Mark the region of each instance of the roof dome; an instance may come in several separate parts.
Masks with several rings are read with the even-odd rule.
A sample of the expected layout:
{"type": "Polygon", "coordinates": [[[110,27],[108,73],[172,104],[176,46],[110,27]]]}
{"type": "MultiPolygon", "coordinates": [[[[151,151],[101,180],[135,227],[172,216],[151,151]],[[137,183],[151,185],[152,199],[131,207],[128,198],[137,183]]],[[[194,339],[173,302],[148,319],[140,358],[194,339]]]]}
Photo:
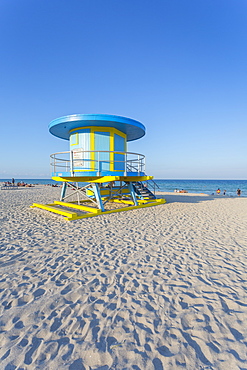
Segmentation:
{"type": "Polygon", "coordinates": [[[126,134],[127,138],[127,141],[131,141],[139,139],[145,135],[145,126],[139,122],[135,120],[128,118],[120,116],[103,114],[74,114],[58,118],[50,122],[49,126],[49,130],[51,134],[60,138],[64,139],[69,140],[70,135],[70,131],[79,128],[94,126],[103,127],[113,127],[126,134]]]}

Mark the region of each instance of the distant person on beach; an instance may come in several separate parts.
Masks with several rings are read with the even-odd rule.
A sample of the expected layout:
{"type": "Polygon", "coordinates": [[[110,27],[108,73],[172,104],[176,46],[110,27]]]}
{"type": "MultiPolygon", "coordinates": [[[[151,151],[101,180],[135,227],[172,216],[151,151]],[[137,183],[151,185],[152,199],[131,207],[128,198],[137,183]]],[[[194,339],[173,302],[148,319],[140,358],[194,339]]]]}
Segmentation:
{"type": "Polygon", "coordinates": [[[220,191],[219,187],[216,192],[218,195],[219,195],[221,191],[220,191]]]}
{"type": "Polygon", "coordinates": [[[238,187],[237,191],[237,195],[240,196],[241,195],[241,191],[238,187]]]}
{"type": "Polygon", "coordinates": [[[223,193],[223,195],[226,195],[226,190],[224,190],[223,193]]]}
{"type": "Polygon", "coordinates": [[[108,183],[107,187],[111,188],[111,189],[115,186],[115,182],[113,181],[112,181],[108,183]]]}
{"type": "Polygon", "coordinates": [[[12,185],[16,184],[15,183],[15,179],[13,177],[12,179],[12,185]]]}

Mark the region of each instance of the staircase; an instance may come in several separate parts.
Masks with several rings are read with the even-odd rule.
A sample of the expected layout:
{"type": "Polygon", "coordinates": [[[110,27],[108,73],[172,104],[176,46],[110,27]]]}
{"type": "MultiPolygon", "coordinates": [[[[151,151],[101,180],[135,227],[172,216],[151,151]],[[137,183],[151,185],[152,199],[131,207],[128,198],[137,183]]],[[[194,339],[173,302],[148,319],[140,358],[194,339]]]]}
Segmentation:
{"type": "Polygon", "coordinates": [[[150,199],[156,199],[156,196],[145,186],[144,186],[142,182],[132,182],[134,189],[137,195],[143,199],[147,200],[150,199]]]}

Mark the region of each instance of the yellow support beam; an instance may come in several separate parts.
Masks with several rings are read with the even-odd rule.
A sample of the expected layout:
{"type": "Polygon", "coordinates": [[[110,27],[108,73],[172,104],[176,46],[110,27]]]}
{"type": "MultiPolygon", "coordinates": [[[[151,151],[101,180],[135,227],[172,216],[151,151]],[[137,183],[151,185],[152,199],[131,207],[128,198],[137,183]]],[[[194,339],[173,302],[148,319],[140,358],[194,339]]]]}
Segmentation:
{"type": "Polygon", "coordinates": [[[58,207],[54,207],[53,204],[45,204],[33,203],[33,205],[29,207],[33,208],[35,207],[47,210],[54,213],[60,214],[66,217],[66,219],[73,219],[78,216],[77,213],[66,210],[64,210],[58,207]]]}
{"type": "Polygon", "coordinates": [[[61,201],[54,201],[54,204],[60,205],[66,207],[77,209],[79,210],[93,213],[97,213],[102,212],[99,209],[82,205],[81,205],[74,203],[66,202],[68,203],[61,201]]]}

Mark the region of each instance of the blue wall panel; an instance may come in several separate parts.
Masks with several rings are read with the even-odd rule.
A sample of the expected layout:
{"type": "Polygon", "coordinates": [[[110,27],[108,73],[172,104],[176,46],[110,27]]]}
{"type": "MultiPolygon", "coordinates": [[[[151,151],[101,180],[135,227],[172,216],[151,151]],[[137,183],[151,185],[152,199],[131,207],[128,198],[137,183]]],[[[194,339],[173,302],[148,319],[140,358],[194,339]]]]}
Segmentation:
{"type": "Polygon", "coordinates": [[[109,155],[110,147],[110,133],[106,132],[95,132],[95,151],[108,151],[108,153],[95,153],[96,167],[98,171],[103,171],[110,170],[110,161],[109,163],[110,157],[110,153],[109,155]],[[100,167],[98,170],[98,157],[100,161],[100,167]]]}
{"type": "MultiPolygon", "coordinates": [[[[122,137],[116,134],[114,134],[114,151],[118,151],[123,152],[125,151],[125,139],[122,137]]],[[[125,160],[125,156],[121,154],[114,154],[114,170],[125,170],[125,166],[124,162],[125,160]]]]}

